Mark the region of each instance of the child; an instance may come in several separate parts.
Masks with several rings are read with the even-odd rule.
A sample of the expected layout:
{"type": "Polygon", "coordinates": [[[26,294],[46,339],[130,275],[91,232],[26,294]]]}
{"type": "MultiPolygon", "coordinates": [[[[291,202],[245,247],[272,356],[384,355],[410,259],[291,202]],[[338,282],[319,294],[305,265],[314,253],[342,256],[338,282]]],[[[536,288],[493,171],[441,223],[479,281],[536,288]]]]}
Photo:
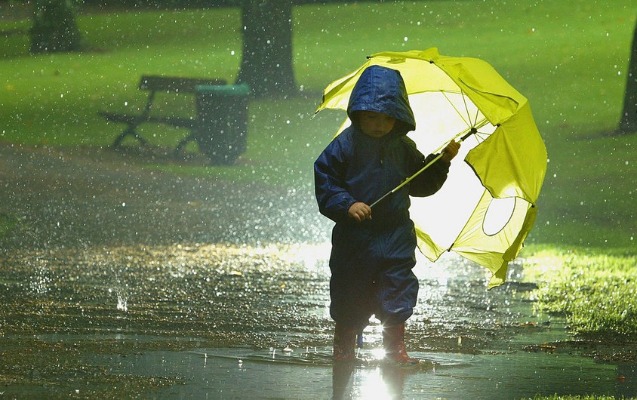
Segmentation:
{"type": "Polygon", "coordinates": [[[362,73],[351,94],[347,110],[352,125],[347,128],[328,145],[314,164],[315,190],[320,212],[335,222],[332,234],[332,250],[329,263],[331,272],[330,289],[330,314],[336,323],[334,337],[333,357],[335,361],[350,361],[356,359],[354,353],[356,338],[368,323],[373,314],[383,323],[383,343],[387,358],[394,362],[411,364],[417,362],[406,354],[404,342],[404,322],[411,316],[417,299],[418,281],[412,270],[415,265],[416,234],[409,214],[410,196],[427,196],[437,192],[446,180],[450,162],[458,152],[459,144],[452,141],[443,151],[442,157],[402,189],[386,198],[372,209],[368,206],[424,166],[433,156],[425,158],[406,134],[415,128],[415,120],[410,106],[402,77],[398,71],[378,66],[370,66],[362,73]]]}

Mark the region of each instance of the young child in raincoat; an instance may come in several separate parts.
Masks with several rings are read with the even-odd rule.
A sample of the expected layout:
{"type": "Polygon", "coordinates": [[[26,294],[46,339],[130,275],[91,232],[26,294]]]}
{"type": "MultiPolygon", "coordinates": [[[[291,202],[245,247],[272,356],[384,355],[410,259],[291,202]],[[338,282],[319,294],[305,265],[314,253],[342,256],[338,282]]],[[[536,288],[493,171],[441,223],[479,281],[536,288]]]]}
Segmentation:
{"type": "Polygon", "coordinates": [[[446,180],[451,160],[458,152],[459,144],[453,141],[444,149],[442,157],[411,182],[370,209],[369,205],[419,170],[434,156],[424,157],[406,134],[415,128],[415,119],[409,103],[403,79],[398,71],[378,66],[370,66],[362,73],[351,94],[347,110],[352,125],[339,134],[324,150],[314,164],[315,192],[320,212],[335,222],[332,234],[332,250],[329,263],[331,272],[330,287],[330,313],[335,323],[333,355],[335,361],[355,360],[356,337],[364,328],[373,314],[383,324],[383,343],[387,358],[398,363],[415,363],[405,351],[404,336],[405,322],[412,314],[416,303],[419,285],[412,269],[415,265],[416,234],[409,214],[410,196],[428,196],[438,191],[446,180]]]}

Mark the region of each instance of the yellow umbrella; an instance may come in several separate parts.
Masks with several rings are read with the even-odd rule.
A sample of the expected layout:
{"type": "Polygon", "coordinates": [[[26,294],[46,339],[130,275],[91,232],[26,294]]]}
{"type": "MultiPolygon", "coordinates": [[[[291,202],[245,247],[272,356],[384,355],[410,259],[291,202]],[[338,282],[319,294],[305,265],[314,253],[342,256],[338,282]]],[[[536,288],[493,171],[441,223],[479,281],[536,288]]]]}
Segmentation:
{"type": "MultiPolygon", "coordinates": [[[[384,52],[371,55],[365,64],[350,74],[333,82],[324,90],[322,102],[317,111],[328,108],[346,110],[350,93],[363,70],[372,65],[378,65],[398,70],[403,77],[416,120],[416,130],[409,134],[424,155],[439,152],[449,141],[462,139],[464,143],[460,155],[466,162],[452,162],[447,182],[437,194],[425,198],[412,198],[411,216],[416,226],[419,250],[433,262],[446,251],[452,251],[489,269],[493,273],[488,287],[500,285],[505,281],[508,263],[517,257],[524,241],[532,227],[537,213],[536,204],[546,171],[547,157],[546,149],[532,116],[527,99],[511,86],[486,62],[475,58],[442,56],[435,47],[424,51],[384,52]]],[[[348,125],[347,119],[337,134],[348,125]]]]}

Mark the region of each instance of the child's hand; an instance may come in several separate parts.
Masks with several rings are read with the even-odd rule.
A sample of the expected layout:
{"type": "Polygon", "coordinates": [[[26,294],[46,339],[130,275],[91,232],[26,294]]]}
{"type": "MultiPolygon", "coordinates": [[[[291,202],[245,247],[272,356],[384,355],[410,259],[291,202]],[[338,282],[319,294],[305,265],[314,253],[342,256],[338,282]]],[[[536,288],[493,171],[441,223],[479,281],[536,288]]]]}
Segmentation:
{"type": "Polygon", "coordinates": [[[361,222],[368,219],[372,218],[371,214],[372,210],[368,205],[362,202],[356,202],[349,207],[348,213],[349,217],[353,219],[358,222],[361,222]]]}
{"type": "Polygon", "coordinates": [[[452,141],[443,149],[441,158],[447,162],[450,163],[453,158],[457,155],[460,148],[460,143],[459,143],[455,141],[452,141]]]}

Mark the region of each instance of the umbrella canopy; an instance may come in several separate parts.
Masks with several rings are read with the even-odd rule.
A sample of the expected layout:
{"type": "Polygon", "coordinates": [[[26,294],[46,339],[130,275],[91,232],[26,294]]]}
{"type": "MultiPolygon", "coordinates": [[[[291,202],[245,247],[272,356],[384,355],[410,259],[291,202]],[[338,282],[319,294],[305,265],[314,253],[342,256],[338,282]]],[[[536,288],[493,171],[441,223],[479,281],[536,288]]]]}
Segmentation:
{"type": "MultiPolygon", "coordinates": [[[[350,94],[363,70],[372,65],[378,65],[398,70],[403,77],[416,120],[416,130],[408,134],[424,155],[439,152],[450,141],[465,137],[458,159],[464,158],[465,163],[452,162],[447,182],[437,194],[425,198],[412,198],[411,216],[416,226],[419,250],[431,261],[435,261],[446,251],[452,251],[489,269],[493,273],[488,287],[500,285],[505,281],[508,263],[517,256],[534,222],[537,211],[536,204],[546,171],[547,157],[546,149],[534,121],[527,99],[511,86],[486,62],[475,58],[442,56],[435,47],[424,51],[386,52],[374,54],[357,70],[333,82],[324,90],[323,100],[316,112],[326,108],[346,110],[350,94]]],[[[347,119],[337,134],[350,123],[347,119]]]]}

